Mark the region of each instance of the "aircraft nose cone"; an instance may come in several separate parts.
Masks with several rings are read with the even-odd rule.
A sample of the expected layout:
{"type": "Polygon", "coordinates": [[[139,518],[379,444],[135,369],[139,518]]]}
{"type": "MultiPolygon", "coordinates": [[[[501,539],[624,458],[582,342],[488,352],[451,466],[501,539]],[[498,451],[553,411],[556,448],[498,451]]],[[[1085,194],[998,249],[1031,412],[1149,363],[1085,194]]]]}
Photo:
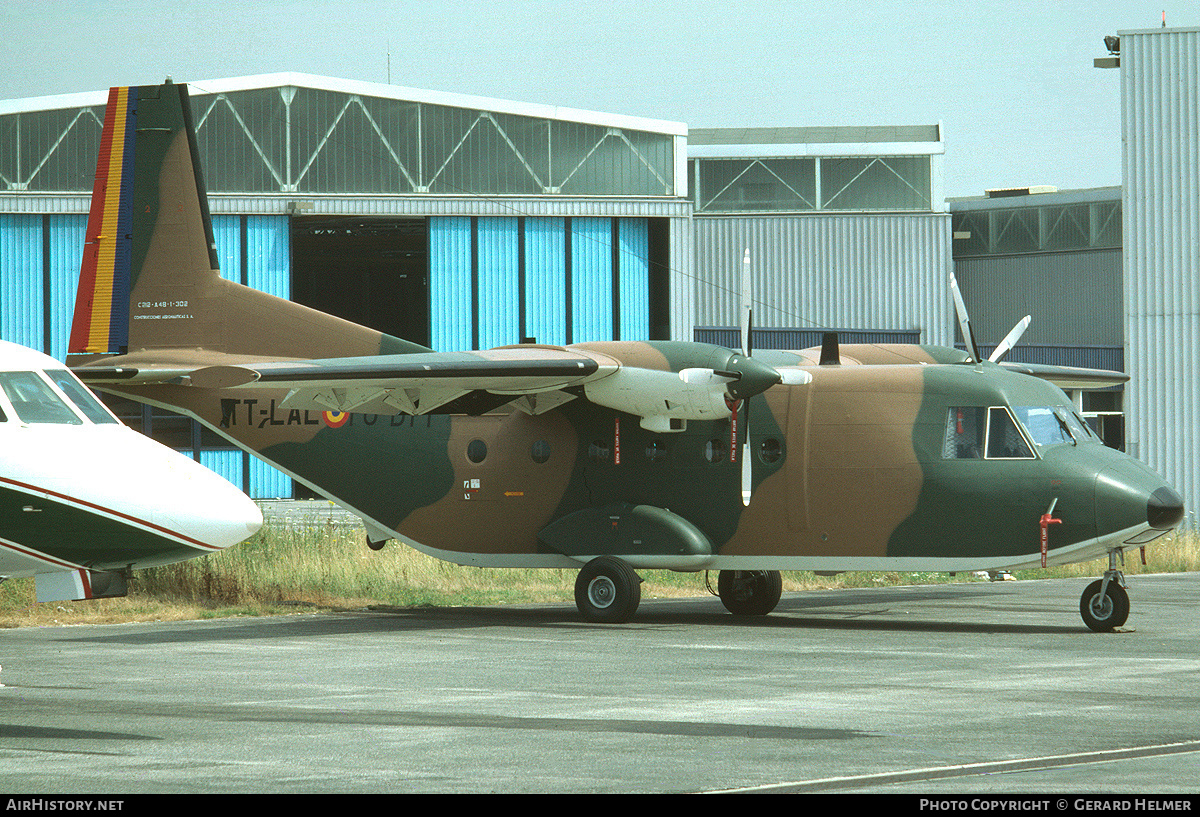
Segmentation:
{"type": "Polygon", "coordinates": [[[1175,528],[1182,520],[1184,512],[1183,501],[1179,494],[1171,488],[1165,486],[1159,488],[1152,493],[1147,502],[1147,521],[1151,528],[1162,530],[1169,530],[1175,528]]]}

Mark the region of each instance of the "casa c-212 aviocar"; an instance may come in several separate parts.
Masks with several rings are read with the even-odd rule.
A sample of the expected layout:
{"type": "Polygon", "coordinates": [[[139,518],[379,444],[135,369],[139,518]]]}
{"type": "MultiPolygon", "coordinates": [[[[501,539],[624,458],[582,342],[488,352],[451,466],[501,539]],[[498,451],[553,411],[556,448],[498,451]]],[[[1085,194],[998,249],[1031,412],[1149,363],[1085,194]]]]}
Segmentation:
{"type": "Polygon", "coordinates": [[[822,350],[768,351],[733,350],[695,342],[633,341],[508,346],[481,351],[438,352],[225,280],[218,265],[186,86],[170,84],[111,90],[72,331],[70,366],[94,388],[183,413],[362,518],[371,544],[391,539],[464,566],[577,568],[576,601],[585,620],[627,622],[640,604],[639,569],[718,570],[718,595],[733,614],[766,615],[781,597],[780,571],[998,571],[1109,557],[1109,569],[1081,595],[1081,616],[1092,630],[1110,630],[1125,623],[1130,604],[1119,562],[1125,549],[1143,545],[1177,527],[1184,513],[1180,496],[1147,466],[1099,442],[1060,388],[1120,383],[1122,374],[981,360],[972,338],[966,352],[933,346],[826,344],[822,350]]]}

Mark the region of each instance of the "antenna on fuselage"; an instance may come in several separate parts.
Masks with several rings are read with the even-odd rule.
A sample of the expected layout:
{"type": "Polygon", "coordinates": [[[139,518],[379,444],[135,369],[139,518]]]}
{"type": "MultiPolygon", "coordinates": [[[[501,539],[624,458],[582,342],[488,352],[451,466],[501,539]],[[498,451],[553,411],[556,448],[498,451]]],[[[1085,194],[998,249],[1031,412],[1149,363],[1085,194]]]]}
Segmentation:
{"type": "Polygon", "coordinates": [[[822,337],[821,353],[819,363],[821,365],[840,365],[840,351],[839,336],[837,332],[825,332],[822,337]]]}

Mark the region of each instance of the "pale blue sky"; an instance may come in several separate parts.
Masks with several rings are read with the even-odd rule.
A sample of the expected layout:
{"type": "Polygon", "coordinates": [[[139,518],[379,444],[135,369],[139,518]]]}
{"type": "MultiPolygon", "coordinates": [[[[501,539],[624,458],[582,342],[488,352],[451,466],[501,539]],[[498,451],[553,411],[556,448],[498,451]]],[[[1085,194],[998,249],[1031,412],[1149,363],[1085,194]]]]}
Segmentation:
{"type": "Polygon", "coordinates": [[[1170,27],[1200,26],[1200,2],[1073,1],[984,4],[879,0],[859,3],[734,2],[548,2],[537,0],[450,3],[367,0],[204,0],[6,0],[0,6],[0,100],[159,82],[167,75],[182,81],[293,71],[385,83],[390,52],[393,84],[686,122],[690,127],[944,124],[946,145],[946,196],[979,195],[985,188],[1047,184],[1067,189],[1121,184],[1119,71],[1093,69],[1092,58],[1104,55],[1103,36],[1120,30],[1158,27],[1165,9],[1170,27]]]}

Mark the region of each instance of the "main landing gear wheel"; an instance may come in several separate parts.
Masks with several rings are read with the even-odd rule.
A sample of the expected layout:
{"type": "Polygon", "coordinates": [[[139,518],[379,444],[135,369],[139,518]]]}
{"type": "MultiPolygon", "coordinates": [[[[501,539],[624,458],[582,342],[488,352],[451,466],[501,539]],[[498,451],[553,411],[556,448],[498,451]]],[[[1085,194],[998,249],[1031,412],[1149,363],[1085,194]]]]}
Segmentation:
{"type": "Polygon", "coordinates": [[[1080,604],[1080,613],[1087,627],[1096,632],[1109,632],[1125,624],[1131,609],[1127,591],[1115,580],[1109,580],[1106,592],[1102,594],[1104,579],[1099,579],[1090,584],[1082,594],[1080,604]]]}
{"type": "Polygon", "coordinates": [[[728,611],[735,615],[767,615],[775,608],[780,599],[782,591],[781,575],[779,571],[739,571],[721,570],[718,577],[718,595],[728,611]]]}
{"type": "Polygon", "coordinates": [[[640,587],[641,579],[627,562],[613,556],[603,556],[588,562],[578,573],[575,588],[575,597],[578,609],[586,621],[604,623],[626,623],[633,617],[639,605],[641,594],[640,587]]]}

